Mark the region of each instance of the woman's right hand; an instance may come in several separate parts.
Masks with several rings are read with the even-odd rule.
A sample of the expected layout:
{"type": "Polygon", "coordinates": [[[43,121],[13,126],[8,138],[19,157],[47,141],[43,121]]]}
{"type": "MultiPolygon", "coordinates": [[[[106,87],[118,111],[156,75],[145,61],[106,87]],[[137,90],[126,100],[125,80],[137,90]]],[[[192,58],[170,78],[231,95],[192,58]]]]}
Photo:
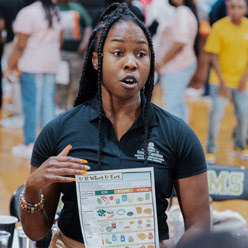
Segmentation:
{"type": "Polygon", "coordinates": [[[67,156],[72,147],[73,146],[69,145],[64,148],[62,152],[56,156],[51,157],[46,160],[41,166],[32,173],[31,173],[26,182],[25,191],[34,192],[39,192],[50,185],[54,183],[69,183],[75,181],[74,175],[79,175],[86,174],[90,167],[86,164],[88,160],[67,156]],[[65,177],[67,176],[74,176],[72,177],[65,177]]]}

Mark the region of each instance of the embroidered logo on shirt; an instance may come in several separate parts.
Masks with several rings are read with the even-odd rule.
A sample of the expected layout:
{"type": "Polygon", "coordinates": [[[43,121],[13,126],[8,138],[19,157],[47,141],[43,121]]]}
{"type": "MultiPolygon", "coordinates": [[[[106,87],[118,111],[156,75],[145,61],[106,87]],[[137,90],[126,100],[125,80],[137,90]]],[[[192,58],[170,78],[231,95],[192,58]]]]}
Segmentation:
{"type": "MultiPolygon", "coordinates": [[[[159,153],[159,152],[155,147],[154,143],[153,142],[149,142],[148,145],[148,161],[156,162],[160,163],[164,162],[164,160],[163,155],[159,153]]],[[[134,156],[138,159],[140,160],[144,160],[144,149],[140,150],[137,150],[137,152],[134,156]]]]}

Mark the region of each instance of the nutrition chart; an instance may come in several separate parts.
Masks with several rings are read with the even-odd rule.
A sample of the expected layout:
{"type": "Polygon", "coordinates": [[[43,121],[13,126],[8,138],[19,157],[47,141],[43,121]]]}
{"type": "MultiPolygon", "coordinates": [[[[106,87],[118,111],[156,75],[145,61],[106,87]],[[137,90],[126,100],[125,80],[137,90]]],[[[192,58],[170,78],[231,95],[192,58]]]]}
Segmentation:
{"type": "Polygon", "coordinates": [[[88,248],[102,248],[106,247],[125,248],[159,248],[158,236],[155,193],[153,168],[139,168],[137,169],[131,169],[89,172],[85,175],[80,176],[76,176],[76,186],[80,220],[85,246],[88,248]]]}

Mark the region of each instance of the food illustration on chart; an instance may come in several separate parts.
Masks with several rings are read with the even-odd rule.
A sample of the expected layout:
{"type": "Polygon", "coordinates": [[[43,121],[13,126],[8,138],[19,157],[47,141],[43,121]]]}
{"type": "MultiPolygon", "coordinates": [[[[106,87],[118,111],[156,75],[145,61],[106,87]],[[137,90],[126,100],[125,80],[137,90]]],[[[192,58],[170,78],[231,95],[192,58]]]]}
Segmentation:
{"type": "Polygon", "coordinates": [[[153,248],[158,247],[158,240],[156,216],[156,207],[155,202],[154,187],[151,179],[147,180],[152,176],[147,167],[144,173],[131,170],[119,170],[120,180],[107,180],[93,181],[90,183],[83,181],[81,189],[85,189],[85,185],[91,185],[91,191],[81,192],[81,196],[82,220],[81,224],[86,246],[88,248],[120,247],[127,248],[153,248]],[[87,206],[83,205],[87,202],[87,206]]]}
{"type": "Polygon", "coordinates": [[[97,191],[95,192],[98,197],[96,198],[97,210],[96,209],[98,217],[97,221],[99,225],[99,233],[102,238],[102,245],[111,245],[132,244],[135,246],[140,243],[149,243],[151,248],[154,241],[154,237],[153,233],[154,229],[153,218],[153,210],[151,192],[151,187],[145,187],[143,188],[133,188],[122,190],[118,189],[102,191],[97,191]]]}

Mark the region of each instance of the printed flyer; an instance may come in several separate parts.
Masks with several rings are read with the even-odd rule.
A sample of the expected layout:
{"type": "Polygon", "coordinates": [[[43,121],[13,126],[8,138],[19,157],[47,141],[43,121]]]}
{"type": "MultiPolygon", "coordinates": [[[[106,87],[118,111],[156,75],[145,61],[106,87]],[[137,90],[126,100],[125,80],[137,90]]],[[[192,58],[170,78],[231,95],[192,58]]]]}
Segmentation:
{"type": "Polygon", "coordinates": [[[137,169],[111,170],[107,171],[88,172],[88,174],[76,176],[76,187],[80,221],[84,240],[86,248],[103,248],[107,247],[124,248],[159,248],[158,234],[155,193],[154,178],[153,168],[139,168],[137,169]]]}

